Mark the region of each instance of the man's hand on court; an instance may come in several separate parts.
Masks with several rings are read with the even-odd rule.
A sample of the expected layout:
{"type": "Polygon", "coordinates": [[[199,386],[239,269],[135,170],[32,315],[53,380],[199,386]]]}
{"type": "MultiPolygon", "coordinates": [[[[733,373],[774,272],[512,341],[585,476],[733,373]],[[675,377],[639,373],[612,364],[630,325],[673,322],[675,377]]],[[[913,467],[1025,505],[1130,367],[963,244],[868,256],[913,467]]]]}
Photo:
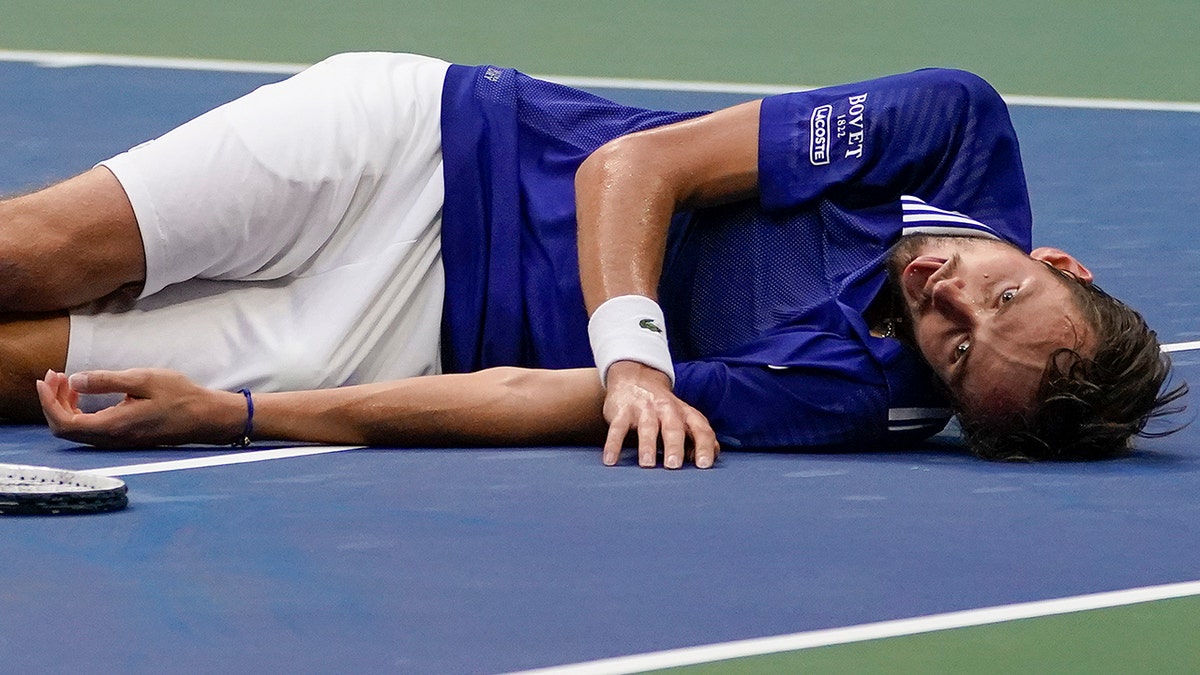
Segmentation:
{"type": "Polygon", "coordinates": [[[99,446],[120,447],[140,447],[189,443],[230,443],[245,422],[245,405],[241,394],[216,391],[201,387],[177,372],[160,369],[134,369],[123,371],[97,371],[76,374],[69,378],[64,374],[50,371],[36,385],[41,404],[49,427],[55,435],[68,440],[99,446]],[[79,394],[113,394],[123,394],[124,398],[120,403],[93,413],[85,413],[79,407],[79,394]]]}
{"type": "Polygon", "coordinates": [[[660,437],[662,442],[665,468],[681,468],[688,454],[692,454],[697,468],[710,468],[719,454],[719,444],[705,416],[679,399],[672,392],[669,378],[661,372],[633,361],[617,361],[608,370],[607,392],[604,405],[604,415],[609,427],[602,457],[604,463],[611,466],[617,463],[626,436],[636,428],[638,438],[638,460],[641,467],[656,467],[660,437]]]}

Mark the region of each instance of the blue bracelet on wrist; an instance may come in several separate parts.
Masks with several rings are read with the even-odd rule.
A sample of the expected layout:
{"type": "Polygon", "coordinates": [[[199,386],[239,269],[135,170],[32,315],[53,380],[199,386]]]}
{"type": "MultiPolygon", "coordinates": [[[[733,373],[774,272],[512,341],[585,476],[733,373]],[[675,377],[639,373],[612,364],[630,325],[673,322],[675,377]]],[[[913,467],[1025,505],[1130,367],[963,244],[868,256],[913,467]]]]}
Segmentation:
{"type": "Polygon", "coordinates": [[[246,388],[243,388],[238,391],[245,397],[247,408],[247,418],[241,438],[232,444],[235,447],[244,448],[250,446],[253,429],[254,407],[252,396],[250,390],[246,388]]]}

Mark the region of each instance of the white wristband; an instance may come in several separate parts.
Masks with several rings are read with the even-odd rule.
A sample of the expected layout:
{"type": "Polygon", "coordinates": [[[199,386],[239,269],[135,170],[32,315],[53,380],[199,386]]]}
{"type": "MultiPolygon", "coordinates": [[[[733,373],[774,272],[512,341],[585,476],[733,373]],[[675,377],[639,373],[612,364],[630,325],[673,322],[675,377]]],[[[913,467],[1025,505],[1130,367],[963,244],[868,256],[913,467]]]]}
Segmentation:
{"type": "Polygon", "coordinates": [[[648,297],[637,295],[623,295],[606,300],[593,314],[588,325],[589,339],[602,384],[607,385],[607,372],[614,362],[625,360],[638,362],[662,372],[668,376],[673,387],[675,383],[675,375],[665,331],[664,315],[659,305],[648,297]]]}

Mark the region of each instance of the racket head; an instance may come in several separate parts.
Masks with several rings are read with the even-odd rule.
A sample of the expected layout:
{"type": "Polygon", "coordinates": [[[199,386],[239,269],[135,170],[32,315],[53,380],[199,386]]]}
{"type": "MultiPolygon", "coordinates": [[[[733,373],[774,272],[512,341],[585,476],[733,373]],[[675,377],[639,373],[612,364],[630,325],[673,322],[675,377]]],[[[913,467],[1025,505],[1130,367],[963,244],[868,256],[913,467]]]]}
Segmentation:
{"type": "Polygon", "coordinates": [[[81,514],[113,511],[125,508],[128,504],[127,487],[123,480],[112,477],[48,467],[0,463],[0,514],[11,515],[81,514]]]}

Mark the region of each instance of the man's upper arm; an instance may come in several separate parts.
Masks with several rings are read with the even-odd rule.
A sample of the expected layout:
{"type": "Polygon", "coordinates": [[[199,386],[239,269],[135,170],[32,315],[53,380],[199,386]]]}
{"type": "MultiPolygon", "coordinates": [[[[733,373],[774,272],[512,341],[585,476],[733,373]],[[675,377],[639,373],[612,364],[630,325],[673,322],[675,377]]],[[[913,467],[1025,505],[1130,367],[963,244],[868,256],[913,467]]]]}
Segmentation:
{"type": "Polygon", "coordinates": [[[757,186],[758,158],[758,112],[761,101],[751,101],[689,120],[646,130],[615,139],[593,153],[580,169],[581,182],[616,171],[625,176],[634,175],[650,184],[657,184],[670,192],[678,209],[689,209],[737,200],[755,193],[757,186]]]}
{"type": "Polygon", "coordinates": [[[756,193],[758,176],[758,100],[693,119],[624,136],[602,146],[583,163],[576,174],[576,206],[581,282],[589,314],[608,298],[632,294],[654,298],[659,281],[668,227],[673,214],[680,210],[738,200],[756,193]]]}

